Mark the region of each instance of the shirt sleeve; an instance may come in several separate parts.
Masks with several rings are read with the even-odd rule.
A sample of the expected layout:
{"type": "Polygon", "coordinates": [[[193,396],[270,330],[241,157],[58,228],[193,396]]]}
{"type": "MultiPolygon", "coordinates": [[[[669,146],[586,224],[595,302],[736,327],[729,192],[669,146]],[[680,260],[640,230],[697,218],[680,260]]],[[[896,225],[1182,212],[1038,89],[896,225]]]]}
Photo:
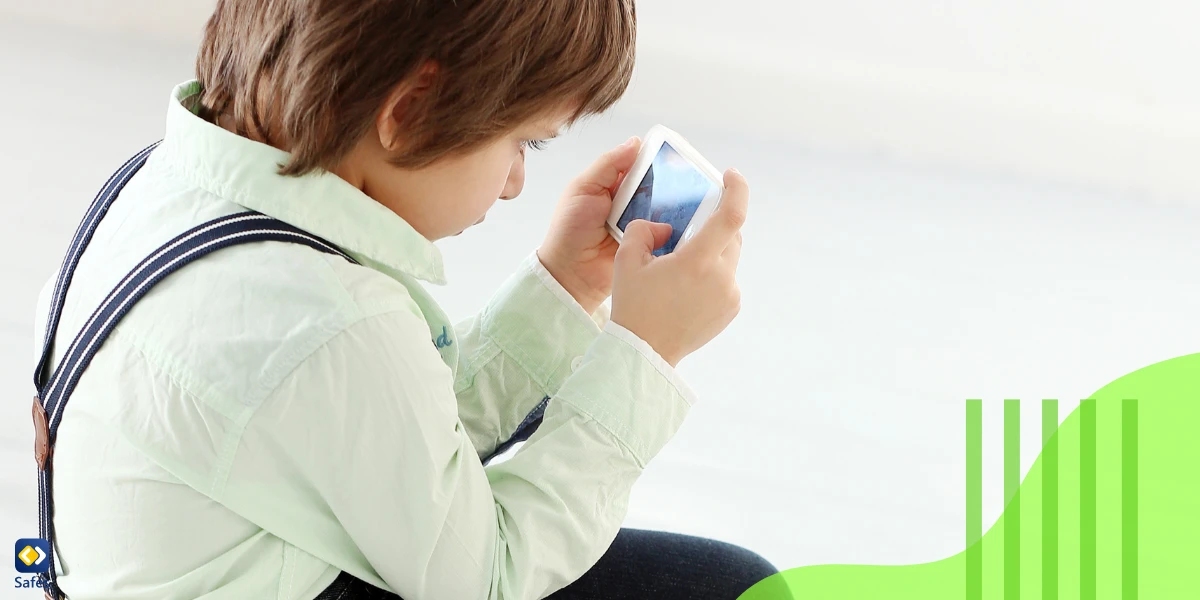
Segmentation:
{"type": "Polygon", "coordinates": [[[687,394],[611,322],[592,340],[575,372],[547,361],[539,373],[559,381],[557,393],[545,411],[543,424],[510,459],[485,468],[458,413],[452,372],[428,342],[428,326],[415,314],[396,312],[364,319],[337,334],[303,361],[247,422],[219,502],[300,549],[366,581],[412,600],[448,598],[506,600],[541,598],[571,583],[592,567],[609,547],[626,516],[631,488],[642,471],[680,427],[691,407],[687,394]]]}
{"type": "Polygon", "coordinates": [[[608,322],[609,309],[605,304],[593,315],[589,315],[543,266],[535,253],[531,253],[478,315],[457,325],[455,329],[460,347],[458,376],[454,388],[458,401],[459,415],[481,460],[488,458],[514,436],[520,426],[536,417],[535,412],[543,408],[543,400],[554,395],[579,364],[585,352],[608,322]]]}

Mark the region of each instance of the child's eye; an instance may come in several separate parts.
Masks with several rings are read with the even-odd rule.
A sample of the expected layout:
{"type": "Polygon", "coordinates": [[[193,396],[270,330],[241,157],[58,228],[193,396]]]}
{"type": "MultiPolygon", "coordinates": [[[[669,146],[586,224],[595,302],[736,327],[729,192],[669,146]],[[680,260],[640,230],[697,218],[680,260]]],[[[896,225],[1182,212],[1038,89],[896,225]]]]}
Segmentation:
{"type": "Polygon", "coordinates": [[[528,140],[522,142],[522,147],[531,149],[537,151],[543,150],[546,146],[548,142],[547,140],[528,140]]]}

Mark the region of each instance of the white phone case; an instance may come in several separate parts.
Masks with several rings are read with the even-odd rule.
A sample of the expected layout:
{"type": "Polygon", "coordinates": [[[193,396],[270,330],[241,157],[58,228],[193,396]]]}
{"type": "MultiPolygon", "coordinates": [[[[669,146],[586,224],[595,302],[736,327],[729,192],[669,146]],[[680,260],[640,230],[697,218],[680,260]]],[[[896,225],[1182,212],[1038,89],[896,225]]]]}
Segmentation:
{"type": "Polygon", "coordinates": [[[614,195],[613,206],[607,221],[608,228],[612,236],[619,242],[623,242],[623,233],[617,226],[620,219],[653,162],[664,142],[669,144],[674,150],[714,184],[716,190],[704,198],[686,227],[677,247],[686,243],[718,207],[724,190],[722,173],[714,167],[680,135],[664,126],[655,124],[644,138],[638,157],[614,195]]]}

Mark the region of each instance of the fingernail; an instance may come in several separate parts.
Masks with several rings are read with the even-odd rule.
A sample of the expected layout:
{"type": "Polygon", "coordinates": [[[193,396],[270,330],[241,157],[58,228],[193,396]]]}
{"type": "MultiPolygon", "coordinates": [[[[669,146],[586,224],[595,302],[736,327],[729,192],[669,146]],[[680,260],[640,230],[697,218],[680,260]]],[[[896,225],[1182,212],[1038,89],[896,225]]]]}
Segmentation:
{"type": "Polygon", "coordinates": [[[741,172],[736,168],[732,168],[730,169],[734,174],[741,175],[741,172]]]}
{"type": "Polygon", "coordinates": [[[639,139],[637,136],[633,136],[624,143],[623,146],[631,146],[635,144],[638,140],[639,139]]]}

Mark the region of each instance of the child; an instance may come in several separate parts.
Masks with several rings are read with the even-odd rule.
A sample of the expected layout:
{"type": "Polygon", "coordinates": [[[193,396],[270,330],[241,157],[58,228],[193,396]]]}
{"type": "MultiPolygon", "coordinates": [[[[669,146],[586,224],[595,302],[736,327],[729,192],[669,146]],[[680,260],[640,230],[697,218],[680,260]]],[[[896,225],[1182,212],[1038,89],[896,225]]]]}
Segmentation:
{"type": "Polygon", "coordinates": [[[735,279],[748,189],[736,171],[727,172],[724,205],[690,243],[668,257],[651,256],[671,233],[670,226],[634,222],[620,251],[603,226],[617,185],[639,151],[637,138],[607,153],[567,187],[546,238],[476,318],[453,327],[421,283],[443,283],[441,256],[433,242],[480,222],[496,199],[514,199],[523,188],[525,152],[584,115],[599,113],[617,101],[628,85],[634,56],[635,22],[633,0],[221,0],[208,24],[197,62],[198,80],[178,85],[170,100],[164,141],[119,172],[105,189],[115,202],[80,228],[94,233],[70,276],[47,287],[38,306],[40,327],[64,297],[44,372],[39,366],[38,455],[52,503],[56,586],[73,600],[100,598],[405,598],[409,599],[658,598],[732,598],[776,570],[748,549],[686,536],[621,528],[634,481],[678,429],[694,402],[673,366],[725,328],[740,307],[735,279]],[[131,268],[184,231],[231,214],[278,224],[306,243],[259,241],[216,250],[161,280],[100,340],[84,324],[131,268]],[[75,336],[100,346],[70,396],[70,411],[46,405],[75,336]],[[510,460],[484,468],[486,461],[519,437],[528,441],[510,460]]]}

